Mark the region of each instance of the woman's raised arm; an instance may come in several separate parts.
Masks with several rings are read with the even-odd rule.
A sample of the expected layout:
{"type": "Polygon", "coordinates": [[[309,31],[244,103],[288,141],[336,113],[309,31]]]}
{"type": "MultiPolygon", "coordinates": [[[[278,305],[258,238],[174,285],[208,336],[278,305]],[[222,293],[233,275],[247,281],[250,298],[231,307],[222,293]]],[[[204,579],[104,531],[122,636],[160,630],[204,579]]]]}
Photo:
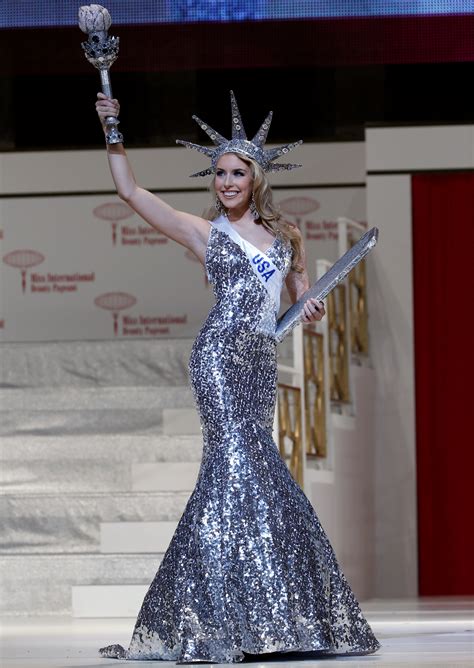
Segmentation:
{"type": "MultiPolygon", "coordinates": [[[[127,157],[123,144],[107,145],[107,152],[110,169],[117,191],[118,196],[140,215],[143,219],[153,227],[170,238],[190,249],[204,263],[205,250],[209,233],[209,223],[200,217],[180,211],[174,209],[158,197],[137,185],[135,178],[127,157]]],[[[96,109],[105,133],[105,117],[110,116],[118,116],[120,107],[117,100],[109,98],[102,93],[97,94],[96,109]]]]}

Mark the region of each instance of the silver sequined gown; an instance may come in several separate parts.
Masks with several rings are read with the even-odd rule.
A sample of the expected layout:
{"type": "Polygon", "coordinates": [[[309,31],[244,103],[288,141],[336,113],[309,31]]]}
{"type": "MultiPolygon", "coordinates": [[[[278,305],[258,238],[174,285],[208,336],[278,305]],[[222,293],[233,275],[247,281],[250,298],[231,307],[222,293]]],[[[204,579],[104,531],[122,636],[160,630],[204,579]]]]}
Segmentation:
{"type": "MultiPolygon", "coordinates": [[[[206,268],[217,299],[193,346],[190,361],[191,382],[201,419],[204,443],[202,461],[197,482],[158,571],[144,599],[128,650],[116,645],[101,650],[102,655],[137,660],[209,661],[218,663],[241,662],[247,654],[294,651],[320,651],[326,653],[371,653],[380,647],[336,561],[335,555],[307,497],[291,476],[271,436],[277,377],[276,346],[272,333],[276,323],[274,302],[251,268],[249,259],[236,243],[219,229],[211,228],[206,257],[206,268]]],[[[291,248],[277,237],[267,253],[285,277],[291,265],[291,248]]]]}

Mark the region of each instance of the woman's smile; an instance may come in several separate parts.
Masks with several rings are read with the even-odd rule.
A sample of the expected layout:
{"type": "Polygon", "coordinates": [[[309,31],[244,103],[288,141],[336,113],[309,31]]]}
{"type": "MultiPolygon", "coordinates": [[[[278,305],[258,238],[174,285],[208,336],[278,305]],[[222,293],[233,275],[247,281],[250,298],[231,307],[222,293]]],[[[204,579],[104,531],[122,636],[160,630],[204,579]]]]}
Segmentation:
{"type": "Polygon", "coordinates": [[[236,155],[230,153],[224,155],[219,159],[216,170],[214,186],[220,200],[227,209],[232,208],[242,209],[242,213],[247,209],[252,193],[253,178],[249,166],[236,155]]]}

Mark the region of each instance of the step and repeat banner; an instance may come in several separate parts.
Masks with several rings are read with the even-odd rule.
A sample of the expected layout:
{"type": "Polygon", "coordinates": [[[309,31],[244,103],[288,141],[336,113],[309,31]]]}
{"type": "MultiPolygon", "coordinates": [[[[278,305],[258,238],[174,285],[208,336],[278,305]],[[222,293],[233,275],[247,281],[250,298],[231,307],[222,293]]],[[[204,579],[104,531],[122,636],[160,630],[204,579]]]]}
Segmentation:
{"type": "MultiPolygon", "coordinates": [[[[187,337],[196,335],[214,301],[212,287],[208,284],[203,267],[191,252],[153,229],[116,196],[88,196],[24,197],[1,200],[1,279],[0,333],[3,341],[33,341],[146,337],[187,337]]],[[[365,219],[365,188],[329,188],[277,191],[275,198],[287,219],[298,224],[305,238],[310,276],[315,279],[315,259],[323,257],[333,261],[337,254],[337,216],[344,215],[360,221],[365,219]]],[[[175,208],[200,213],[209,205],[209,196],[205,191],[174,194],[159,193],[161,197],[175,208]]],[[[283,293],[282,310],[289,306],[289,298],[283,293]]]]}
{"type": "MultiPolygon", "coordinates": [[[[38,185],[40,176],[32,166],[36,159],[52,170],[50,184],[46,174],[42,182],[42,193],[51,192],[51,185],[64,178],[61,188],[67,192],[69,182],[82,182],[84,191],[88,189],[88,164],[97,168],[98,158],[93,154],[82,163],[79,154],[71,158],[70,176],[62,175],[68,163],[65,155],[30,154],[4,162],[4,176],[14,170],[18,177],[3,180],[5,192],[0,200],[0,264],[1,270],[0,339],[13,342],[34,341],[190,337],[196,335],[214,301],[212,287],[208,284],[203,267],[193,253],[155,230],[114,194],[34,194],[24,190],[13,195],[15,183],[38,185]]],[[[305,239],[310,277],[315,280],[315,262],[317,258],[337,259],[337,217],[344,216],[363,222],[365,218],[365,187],[349,184],[336,187],[329,187],[279,187],[274,190],[275,199],[286,219],[298,225],[305,239]]],[[[179,180],[173,177],[180,192],[159,192],[159,196],[175,208],[200,215],[210,206],[210,194],[205,190],[184,190],[179,180]]],[[[150,172],[145,163],[146,152],[137,152],[134,162],[139,171],[150,172]]],[[[347,154],[357,167],[361,157],[349,147],[347,154]]],[[[290,301],[285,291],[282,296],[282,311],[289,307],[290,301]]],[[[340,147],[335,147],[333,162],[340,164],[340,147]]],[[[187,174],[190,166],[186,164],[177,171],[187,174]]],[[[176,160],[187,158],[187,153],[176,153],[176,160]]],[[[102,179],[98,185],[103,193],[105,184],[102,179]]],[[[147,179],[139,174],[141,183],[147,179]]]]}

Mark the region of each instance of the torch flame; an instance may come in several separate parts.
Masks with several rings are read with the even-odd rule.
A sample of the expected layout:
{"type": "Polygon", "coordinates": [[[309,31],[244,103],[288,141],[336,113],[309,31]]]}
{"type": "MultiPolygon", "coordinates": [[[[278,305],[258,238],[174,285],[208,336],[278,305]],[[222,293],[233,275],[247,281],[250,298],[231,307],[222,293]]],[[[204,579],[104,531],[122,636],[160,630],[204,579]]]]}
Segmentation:
{"type": "Polygon", "coordinates": [[[80,6],[78,13],[78,21],[80,29],[86,34],[104,31],[107,32],[111,25],[111,18],[107,9],[100,5],[95,4],[80,6]]]}

